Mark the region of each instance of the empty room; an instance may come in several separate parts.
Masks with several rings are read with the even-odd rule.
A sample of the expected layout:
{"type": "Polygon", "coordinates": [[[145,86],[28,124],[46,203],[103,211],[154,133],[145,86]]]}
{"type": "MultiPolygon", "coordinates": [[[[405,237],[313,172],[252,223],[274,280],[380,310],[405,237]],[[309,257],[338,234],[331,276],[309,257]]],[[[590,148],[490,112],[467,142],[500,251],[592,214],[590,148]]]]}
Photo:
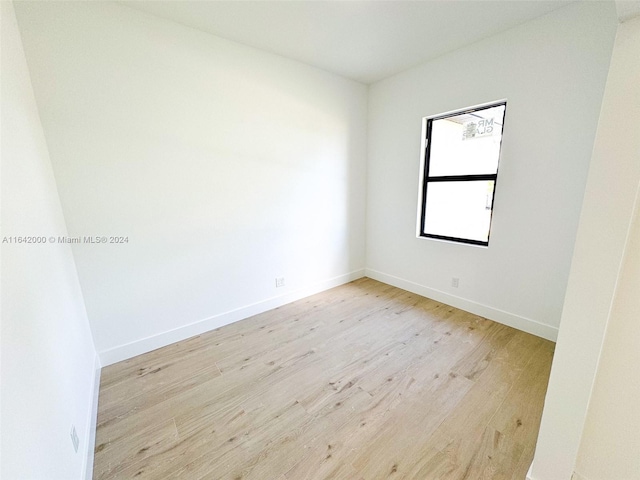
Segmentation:
{"type": "Polygon", "coordinates": [[[290,1],[56,1],[1,1],[1,231],[0,479],[5,480],[155,479],[354,480],[393,479],[432,480],[640,480],[640,134],[640,2],[576,0],[290,1]]]}

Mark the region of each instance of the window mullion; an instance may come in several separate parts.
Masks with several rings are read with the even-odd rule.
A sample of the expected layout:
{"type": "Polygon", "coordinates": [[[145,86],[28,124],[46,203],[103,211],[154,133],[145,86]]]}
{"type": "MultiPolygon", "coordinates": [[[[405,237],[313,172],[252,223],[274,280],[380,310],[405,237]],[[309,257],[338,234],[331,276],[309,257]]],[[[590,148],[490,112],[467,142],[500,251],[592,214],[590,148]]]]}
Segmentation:
{"type": "Polygon", "coordinates": [[[494,182],[497,178],[497,174],[477,174],[475,175],[467,175],[445,176],[427,176],[426,179],[427,182],[438,182],[461,181],[481,181],[485,180],[488,181],[493,180],[494,182]]]}

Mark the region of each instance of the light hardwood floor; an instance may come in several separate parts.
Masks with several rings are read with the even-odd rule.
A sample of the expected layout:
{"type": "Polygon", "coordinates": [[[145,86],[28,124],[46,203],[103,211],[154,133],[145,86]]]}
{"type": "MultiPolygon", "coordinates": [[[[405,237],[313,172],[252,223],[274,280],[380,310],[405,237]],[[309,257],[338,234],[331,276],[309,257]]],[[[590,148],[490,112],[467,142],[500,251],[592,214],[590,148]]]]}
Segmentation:
{"type": "Polygon", "coordinates": [[[370,279],[363,279],[105,368],[101,379],[94,473],[94,479],[220,479],[293,480],[316,479],[355,480],[384,479],[524,479],[534,451],[554,347],[551,342],[370,279]]]}

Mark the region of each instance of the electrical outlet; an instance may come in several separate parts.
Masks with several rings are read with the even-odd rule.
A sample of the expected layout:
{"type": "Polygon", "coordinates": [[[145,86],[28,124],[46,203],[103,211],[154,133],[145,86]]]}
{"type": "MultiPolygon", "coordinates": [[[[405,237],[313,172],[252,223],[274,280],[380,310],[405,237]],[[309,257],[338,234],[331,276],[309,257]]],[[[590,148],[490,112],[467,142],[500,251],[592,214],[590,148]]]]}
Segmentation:
{"type": "Polygon", "coordinates": [[[282,287],[285,285],[285,278],[283,277],[276,277],[275,281],[276,285],[277,288],[282,287]]]}
{"type": "Polygon", "coordinates": [[[459,287],[459,278],[455,277],[452,277],[451,284],[452,287],[457,288],[459,287]]]}
{"type": "Polygon", "coordinates": [[[73,446],[76,453],[78,452],[78,451],[80,440],[77,433],[76,429],[74,425],[73,424],[71,430],[70,434],[73,446]]]}

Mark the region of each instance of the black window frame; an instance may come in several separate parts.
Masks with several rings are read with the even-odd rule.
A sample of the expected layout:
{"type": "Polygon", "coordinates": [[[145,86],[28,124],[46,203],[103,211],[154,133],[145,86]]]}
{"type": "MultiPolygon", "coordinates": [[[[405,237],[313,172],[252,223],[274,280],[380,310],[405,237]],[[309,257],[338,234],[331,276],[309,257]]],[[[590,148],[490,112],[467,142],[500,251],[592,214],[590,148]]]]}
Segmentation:
{"type": "Polygon", "coordinates": [[[488,247],[490,238],[498,173],[502,154],[502,145],[506,115],[507,99],[449,112],[422,119],[425,123],[423,157],[422,161],[421,186],[420,217],[418,235],[419,237],[480,246],[488,247]],[[446,176],[429,176],[432,128],[433,121],[471,113],[499,106],[504,106],[498,162],[495,174],[450,175],[446,176]],[[477,181],[494,180],[494,185],[492,197],[489,230],[487,241],[476,240],[425,233],[427,191],[429,183],[444,182],[477,181]]]}

